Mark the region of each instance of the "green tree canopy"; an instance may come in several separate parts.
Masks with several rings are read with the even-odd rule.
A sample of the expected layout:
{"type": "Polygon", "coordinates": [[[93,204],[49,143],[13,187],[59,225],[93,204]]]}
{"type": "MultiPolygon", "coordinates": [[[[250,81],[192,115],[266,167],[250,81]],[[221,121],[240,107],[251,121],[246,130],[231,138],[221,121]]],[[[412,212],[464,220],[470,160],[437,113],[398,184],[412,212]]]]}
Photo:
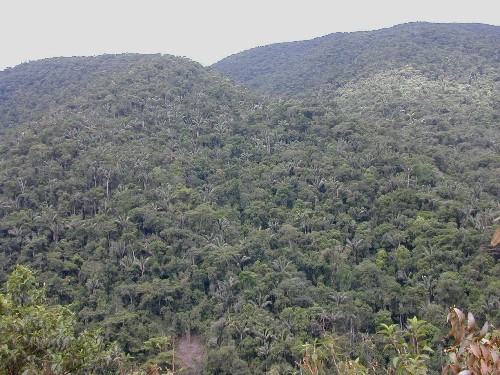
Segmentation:
{"type": "Polygon", "coordinates": [[[40,286],[31,270],[23,266],[17,266],[10,276],[5,284],[6,294],[0,294],[0,375],[33,374],[81,374],[88,373],[97,367],[103,367],[111,358],[109,349],[105,347],[103,340],[97,331],[84,331],[77,334],[75,330],[75,314],[67,307],[59,305],[49,306],[45,304],[45,289],[40,286]]]}

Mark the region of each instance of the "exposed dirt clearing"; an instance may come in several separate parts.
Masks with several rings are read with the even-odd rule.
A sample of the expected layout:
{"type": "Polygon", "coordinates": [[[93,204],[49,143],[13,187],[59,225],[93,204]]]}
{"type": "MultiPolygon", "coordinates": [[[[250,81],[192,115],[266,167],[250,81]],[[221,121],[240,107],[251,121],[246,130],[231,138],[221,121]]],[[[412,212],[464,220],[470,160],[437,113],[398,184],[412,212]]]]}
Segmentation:
{"type": "MultiPolygon", "coordinates": [[[[186,368],[186,373],[192,374],[196,374],[201,373],[202,367],[201,363],[202,363],[204,356],[203,346],[199,336],[195,335],[191,335],[190,338],[184,336],[180,338],[176,345],[176,352],[175,354],[178,358],[180,363],[182,367],[186,368]]],[[[183,374],[185,373],[183,370],[183,374]]]]}

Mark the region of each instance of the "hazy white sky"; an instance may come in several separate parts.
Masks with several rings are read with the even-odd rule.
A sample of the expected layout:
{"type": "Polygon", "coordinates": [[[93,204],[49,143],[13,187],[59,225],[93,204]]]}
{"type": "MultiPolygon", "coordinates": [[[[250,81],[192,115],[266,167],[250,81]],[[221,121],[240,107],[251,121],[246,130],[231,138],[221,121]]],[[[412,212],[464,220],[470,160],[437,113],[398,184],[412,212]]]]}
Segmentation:
{"type": "Polygon", "coordinates": [[[231,54],[254,47],[278,42],[309,39],[331,33],[378,29],[412,21],[447,22],[472,22],[500,25],[500,14],[496,0],[476,0],[472,1],[450,0],[301,0],[136,0],[0,0],[0,70],[26,61],[58,56],[73,56],[128,52],[151,53],[164,53],[188,57],[205,65],[211,64],[231,54]]]}

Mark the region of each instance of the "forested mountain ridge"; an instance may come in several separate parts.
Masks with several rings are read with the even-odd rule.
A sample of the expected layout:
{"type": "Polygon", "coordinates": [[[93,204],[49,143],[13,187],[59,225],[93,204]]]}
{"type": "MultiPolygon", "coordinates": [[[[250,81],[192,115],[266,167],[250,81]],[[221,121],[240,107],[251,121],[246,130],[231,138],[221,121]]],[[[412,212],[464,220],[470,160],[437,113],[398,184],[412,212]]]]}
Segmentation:
{"type": "Polygon", "coordinates": [[[498,82],[498,65],[500,61],[500,27],[480,24],[441,24],[419,22],[399,25],[382,30],[345,33],[336,33],[310,40],[275,44],[251,49],[225,58],[212,66],[237,82],[272,95],[284,95],[302,97],[314,97],[335,96],[337,90],[347,84],[355,84],[360,80],[367,79],[385,72],[409,67],[415,69],[428,79],[441,81],[452,80],[462,83],[466,83],[480,75],[491,75],[498,82]]]}
{"type": "MultiPolygon", "coordinates": [[[[216,90],[221,86],[229,87],[219,75],[210,74],[199,64],[171,56],[126,54],[126,55],[106,55],[94,57],[53,58],[23,64],[15,68],[9,68],[1,73],[0,102],[2,127],[36,119],[54,107],[66,105],[69,110],[85,103],[73,103],[78,100],[96,101],[102,106],[110,103],[112,97],[114,106],[105,110],[114,117],[119,116],[123,117],[133,108],[120,108],[120,99],[126,107],[138,107],[142,112],[146,105],[145,101],[161,95],[163,100],[168,101],[174,97],[182,97],[186,91],[193,93],[203,87],[216,90]],[[127,86],[126,96],[117,98],[118,94],[123,94],[122,86],[127,86]],[[201,87],[194,88],[195,83],[201,87]],[[91,99],[86,95],[94,95],[91,99]]],[[[197,105],[196,111],[202,111],[202,105],[197,105]]],[[[225,102],[221,100],[216,105],[224,106],[225,102]]],[[[89,108],[84,106],[80,110],[89,108]]]]}
{"type": "MultiPolygon", "coordinates": [[[[0,72],[0,264],[2,281],[18,262],[33,268],[47,285],[48,296],[54,303],[72,303],[81,327],[102,327],[107,339],[115,340],[140,363],[159,354],[143,342],[164,336],[201,338],[207,359],[192,373],[225,374],[293,373],[304,356],[303,345],[331,333],[338,340],[339,354],[384,366],[387,360],[381,340],[375,333],[381,323],[402,322],[415,315],[429,320],[434,345],[443,337],[446,312],[450,304],[473,309],[478,317],[499,324],[500,267],[496,250],[488,246],[500,198],[497,94],[481,95],[482,85],[452,86],[465,102],[456,104],[454,96],[441,95],[440,104],[448,106],[431,111],[411,95],[413,116],[401,112],[410,94],[399,95],[361,80],[378,95],[364,97],[352,90],[367,112],[349,108],[350,101],[269,99],[235,85],[215,71],[185,59],[156,55],[112,55],[95,57],[50,59],[26,64],[0,72]],[[372,117],[373,109],[393,104],[394,108],[372,117]]],[[[425,75],[415,82],[411,67],[389,78],[433,88],[425,75]]],[[[429,92],[430,100],[438,96],[441,86],[429,92]]],[[[434,368],[440,368],[438,352],[434,368]]]]}

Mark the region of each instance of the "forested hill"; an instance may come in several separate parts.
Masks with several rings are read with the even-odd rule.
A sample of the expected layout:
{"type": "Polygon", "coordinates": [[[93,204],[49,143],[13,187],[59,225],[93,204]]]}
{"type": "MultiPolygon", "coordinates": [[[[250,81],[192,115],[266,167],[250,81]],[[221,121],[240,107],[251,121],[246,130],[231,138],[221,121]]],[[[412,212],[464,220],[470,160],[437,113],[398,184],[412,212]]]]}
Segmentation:
{"type": "MultiPolygon", "coordinates": [[[[24,64],[0,73],[0,281],[19,263],[33,268],[46,286],[51,302],[71,303],[81,327],[102,327],[106,339],[115,341],[140,364],[150,359],[166,363],[169,359],[151,345],[168,335],[178,342],[193,341],[206,356],[186,373],[233,374],[294,373],[304,356],[304,344],[332,334],[336,339],[339,358],[360,358],[361,364],[387,366],[390,357],[376,332],[381,323],[402,323],[414,316],[429,320],[430,344],[437,345],[443,337],[446,313],[450,304],[472,309],[480,319],[499,324],[500,272],[497,250],[488,246],[500,198],[500,165],[497,96],[480,76],[452,88],[461,95],[436,107],[414,101],[411,108],[399,108],[407,94],[397,86],[390,96],[355,96],[370,105],[393,107],[375,119],[350,109],[349,103],[291,99],[266,99],[232,83],[217,72],[186,59],[157,55],[109,55],[96,57],[50,59],[24,64]]],[[[441,367],[438,350],[432,362],[435,369],[441,367]]],[[[399,79],[409,83],[402,69],[399,79]]]]}
{"type": "Polygon", "coordinates": [[[420,22],[400,25],[375,31],[343,33],[336,33],[311,40],[269,45],[252,49],[227,57],[212,66],[237,82],[273,95],[283,95],[303,97],[335,96],[337,90],[346,85],[404,69],[412,69],[427,79],[440,82],[452,80],[463,84],[480,79],[499,79],[500,46],[500,27],[480,24],[437,24],[420,22]]]}
{"type": "MultiPolygon", "coordinates": [[[[240,101],[238,91],[243,91],[227,84],[228,80],[205,69],[199,64],[173,56],[125,54],[126,55],[106,55],[94,57],[53,58],[23,64],[0,72],[0,119],[2,128],[31,121],[35,121],[56,110],[83,114],[90,111],[102,118],[126,118],[128,122],[138,118],[137,113],[153,115],[147,108],[161,106],[164,110],[163,116],[168,110],[170,116],[182,115],[189,116],[188,110],[179,111],[185,101],[193,100],[192,110],[197,112],[198,116],[216,116],[224,111],[220,109],[240,101]],[[197,99],[186,99],[185,96],[193,96],[197,99]]],[[[147,123],[156,123],[155,118],[140,118],[147,123]]]]}

